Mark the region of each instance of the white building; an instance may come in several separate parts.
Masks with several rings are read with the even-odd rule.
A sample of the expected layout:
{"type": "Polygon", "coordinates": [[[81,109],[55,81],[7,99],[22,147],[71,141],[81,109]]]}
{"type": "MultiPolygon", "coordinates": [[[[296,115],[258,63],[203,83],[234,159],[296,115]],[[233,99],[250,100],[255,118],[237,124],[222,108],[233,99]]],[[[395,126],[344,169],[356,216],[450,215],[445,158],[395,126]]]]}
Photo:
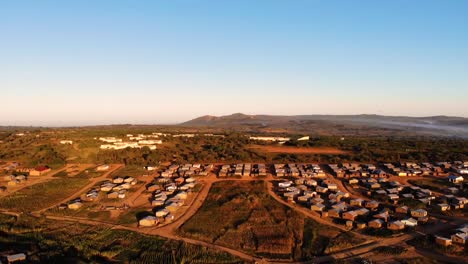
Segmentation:
{"type": "Polygon", "coordinates": [[[262,136],[256,137],[252,136],[248,138],[251,140],[266,141],[278,141],[282,142],[285,141],[289,141],[290,139],[291,138],[281,137],[266,137],[262,136]]]}

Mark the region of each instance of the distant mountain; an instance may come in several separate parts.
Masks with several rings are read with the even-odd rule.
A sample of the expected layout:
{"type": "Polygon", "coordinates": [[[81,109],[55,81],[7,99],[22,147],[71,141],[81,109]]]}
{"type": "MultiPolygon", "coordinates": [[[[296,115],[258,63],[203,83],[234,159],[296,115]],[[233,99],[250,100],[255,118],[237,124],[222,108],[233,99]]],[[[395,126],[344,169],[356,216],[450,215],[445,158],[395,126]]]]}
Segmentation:
{"type": "Polygon", "coordinates": [[[468,118],[445,116],[417,117],[371,115],[367,114],[359,115],[302,115],[288,116],[266,115],[248,115],[240,113],[224,116],[213,116],[207,115],[179,124],[183,126],[196,127],[232,128],[266,131],[313,132],[322,132],[328,130],[328,134],[390,134],[399,132],[407,134],[421,134],[453,136],[459,136],[468,138],[468,118]]]}

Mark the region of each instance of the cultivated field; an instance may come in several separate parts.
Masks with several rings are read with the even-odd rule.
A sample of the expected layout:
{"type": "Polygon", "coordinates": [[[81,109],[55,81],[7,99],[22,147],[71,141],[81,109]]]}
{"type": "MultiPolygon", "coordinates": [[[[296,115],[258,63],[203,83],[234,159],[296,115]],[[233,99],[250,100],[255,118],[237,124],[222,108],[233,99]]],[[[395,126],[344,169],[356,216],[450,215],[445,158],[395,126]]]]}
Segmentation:
{"type": "Polygon", "coordinates": [[[71,177],[73,178],[59,178],[45,182],[32,185],[24,188],[0,199],[0,208],[6,209],[19,212],[27,212],[49,207],[58,201],[59,201],[68,197],[87,184],[90,180],[83,178],[71,177]]]}
{"type": "Polygon", "coordinates": [[[275,201],[267,192],[265,182],[257,181],[242,182],[238,181],[225,181],[214,184],[205,202],[198,212],[189,220],[183,224],[180,230],[182,235],[212,243],[240,250],[250,254],[271,259],[292,259],[296,260],[309,259],[316,256],[335,251],[338,247],[342,249],[358,242],[350,238],[341,237],[343,233],[336,229],[322,225],[310,219],[305,220],[303,216],[287,207],[275,201]],[[348,244],[342,243],[328,243],[334,239],[347,240],[348,244]]]}
{"type": "Polygon", "coordinates": [[[18,219],[14,217],[0,214],[0,231],[8,235],[0,236],[0,253],[21,251],[28,254],[28,263],[149,263],[225,263],[233,264],[245,262],[226,253],[216,251],[200,246],[192,245],[177,241],[151,236],[143,235],[135,232],[123,230],[115,230],[100,226],[88,226],[75,223],[48,220],[43,218],[33,218],[25,216],[18,219]]]}

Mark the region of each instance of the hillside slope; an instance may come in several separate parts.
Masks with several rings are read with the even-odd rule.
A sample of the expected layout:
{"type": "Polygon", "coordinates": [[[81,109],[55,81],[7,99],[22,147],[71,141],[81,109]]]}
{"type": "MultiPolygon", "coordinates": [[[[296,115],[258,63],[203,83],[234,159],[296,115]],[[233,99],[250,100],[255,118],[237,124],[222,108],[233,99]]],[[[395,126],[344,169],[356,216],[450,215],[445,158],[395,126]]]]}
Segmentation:
{"type": "Polygon", "coordinates": [[[327,130],[332,134],[348,134],[353,131],[358,134],[368,132],[372,134],[378,130],[388,133],[399,133],[413,134],[417,135],[421,134],[464,137],[468,138],[468,118],[443,116],[419,117],[393,116],[371,115],[308,115],[286,116],[264,115],[248,115],[240,113],[224,116],[204,116],[185,122],[179,125],[191,127],[208,127],[250,129],[273,130],[283,129],[292,132],[302,132],[306,131],[313,132],[327,130]]]}

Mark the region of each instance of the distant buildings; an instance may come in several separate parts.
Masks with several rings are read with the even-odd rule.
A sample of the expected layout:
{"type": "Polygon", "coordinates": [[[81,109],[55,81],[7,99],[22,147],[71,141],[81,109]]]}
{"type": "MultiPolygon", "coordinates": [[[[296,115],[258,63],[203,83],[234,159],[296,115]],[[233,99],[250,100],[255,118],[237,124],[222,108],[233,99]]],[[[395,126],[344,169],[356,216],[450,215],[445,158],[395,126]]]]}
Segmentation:
{"type": "Polygon", "coordinates": [[[249,139],[252,140],[264,141],[281,142],[285,142],[290,140],[290,138],[284,137],[276,137],[258,136],[250,136],[249,139]]]}

